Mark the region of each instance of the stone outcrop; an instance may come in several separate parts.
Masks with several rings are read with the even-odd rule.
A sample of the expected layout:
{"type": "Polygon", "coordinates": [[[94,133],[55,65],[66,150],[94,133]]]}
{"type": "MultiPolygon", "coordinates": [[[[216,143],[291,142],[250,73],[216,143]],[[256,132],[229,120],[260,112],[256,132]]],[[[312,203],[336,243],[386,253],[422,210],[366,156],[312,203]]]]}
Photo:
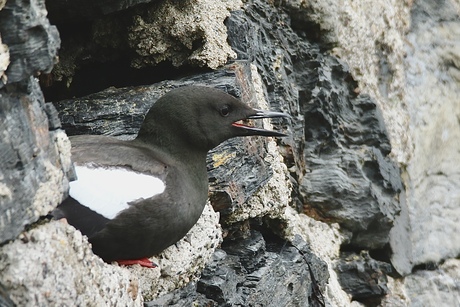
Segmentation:
{"type": "MultiPolygon", "coordinates": [[[[9,56],[10,60],[5,74],[7,83],[11,84],[29,79],[30,76],[35,76],[44,72],[48,73],[53,68],[53,64],[57,62],[57,53],[60,43],[60,38],[56,27],[51,25],[48,20],[44,1],[38,0],[32,0],[28,1],[7,1],[4,8],[0,10],[0,30],[3,43],[8,47],[9,56]]],[[[2,82],[0,86],[1,87],[6,83],[2,82]]]]}
{"type": "Polygon", "coordinates": [[[60,128],[59,120],[52,104],[46,104],[37,80],[32,75],[50,71],[55,61],[59,44],[59,36],[56,28],[50,25],[46,17],[44,1],[8,1],[0,12],[0,34],[4,45],[0,50],[0,59],[10,59],[4,61],[8,67],[1,68],[2,74],[0,84],[0,129],[1,133],[0,144],[0,199],[1,205],[0,228],[0,242],[13,239],[19,235],[26,225],[33,223],[41,216],[45,215],[66,197],[68,186],[67,174],[70,170],[70,145],[64,132],[60,128]]]}
{"type": "MultiPolygon", "coordinates": [[[[51,1],[50,17],[53,21],[55,15],[58,26],[62,25],[63,33],[70,38],[63,41],[59,62],[54,69],[52,82],[66,91],[70,90],[79,95],[93,93],[111,85],[120,83],[120,76],[124,74],[127,79],[139,80],[139,69],[171,62],[176,67],[186,65],[194,65],[214,69],[225,64],[229,58],[235,58],[235,53],[227,43],[227,30],[223,21],[230,15],[230,11],[238,9],[241,5],[241,1],[207,1],[142,1],[148,3],[144,5],[130,6],[121,12],[114,11],[114,14],[99,13],[98,18],[92,16],[88,22],[86,18],[75,23],[69,22],[69,18],[62,20],[62,9],[57,9],[62,5],[60,1],[51,1]],[[98,66],[114,69],[113,61],[118,63],[112,74],[99,75],[98,66]],[[97,78],[105,84],[91,84],[86,78],[97,78]],[[90,76],[85,75],[88,65],[92,66],[90,76]]],[[[167,70],[160,75],[156,72],[146,72],[140,84],[153,83],[173,77],[181,72],[176,69],[167,70]]],[[[99,5],[124,7],[126,1],[114,1],[110,3],[98,4],[86,4],[89,9],[99,5]]],[[[73,16],[79,16],[80,7],[73,16]]],[[[98,13],[92,10],[83,13],[98,13]]]]}

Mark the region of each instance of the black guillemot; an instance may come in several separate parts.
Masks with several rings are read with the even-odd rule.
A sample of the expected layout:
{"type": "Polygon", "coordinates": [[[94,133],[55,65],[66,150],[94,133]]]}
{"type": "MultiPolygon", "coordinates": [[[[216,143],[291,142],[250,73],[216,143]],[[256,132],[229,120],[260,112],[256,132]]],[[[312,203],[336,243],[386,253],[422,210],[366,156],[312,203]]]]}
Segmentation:
{"type": "Polygon", "coordinates": [[[144,120],[137,137],[129,142],[106,136],[84,135],[71,137],[72,153],[77,179],[70,183],[69,197],[52,212],[55,218],[66,218],[68,222],[87,236],[94,252],[107,262],[116,261],[124,265],[137,264],[148,267],[155,267],[147,258],[159,253],[185,236],[200,217],[208,198],[208,180],[206,164],[207,152],[229,138],[241,136],[286,136],[281,133],[249,126],[240,122],[245,120],[289,116],[283,113],[265,111],[251,108],[236,98],[218,89],[199,86],[187,86],[172,90],[160,98],[151,108],[144,120]]]}

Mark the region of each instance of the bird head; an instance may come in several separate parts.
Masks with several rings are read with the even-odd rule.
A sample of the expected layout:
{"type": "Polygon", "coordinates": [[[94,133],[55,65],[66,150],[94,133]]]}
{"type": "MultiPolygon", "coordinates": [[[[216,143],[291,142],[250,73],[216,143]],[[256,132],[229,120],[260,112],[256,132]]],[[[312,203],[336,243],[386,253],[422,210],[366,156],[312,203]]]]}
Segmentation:
{"type": "Polygon", "coordinates": [[[266,111],[252,108],[234,97],[218,89],[200,86],[187,86],[175,89],[162,96],[153,106],[146,117],[139,133],[143,138],[148,138],[148,134],[155,135],[161,133],[169,135],[170,141],[178,140],[195,148],[207,151],[228,139],[240,136],[252,136],[256,135],[281,137],[286,135],[279,132],[251,126],[251,121],[264,118],[290,117],[285,113],[266,111]]]}

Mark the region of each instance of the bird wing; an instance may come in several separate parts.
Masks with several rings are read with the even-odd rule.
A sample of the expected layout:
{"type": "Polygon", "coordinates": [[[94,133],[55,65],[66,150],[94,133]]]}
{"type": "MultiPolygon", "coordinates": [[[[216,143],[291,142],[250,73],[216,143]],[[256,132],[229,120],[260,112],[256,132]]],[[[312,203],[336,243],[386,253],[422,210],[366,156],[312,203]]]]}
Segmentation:
{"type": "Polygon", "coordinates": [[[121,212],[137,201],[153,197],[164,192],[165,188],[165,182],[168,171],[165,163],[159,161],[157,155],[147,148],[141,145],[104,136],[85,136],[70,137],[72,145],[72,159],[74,163],[76,177],[75,181],[70,182],[69,197],[51,213],[56,218],[67,218],[68,222],[89,236],[103,228],[107,222],[113,219],[121,212]],[[151,158],[155,155],[155,159],[151,158]]]}

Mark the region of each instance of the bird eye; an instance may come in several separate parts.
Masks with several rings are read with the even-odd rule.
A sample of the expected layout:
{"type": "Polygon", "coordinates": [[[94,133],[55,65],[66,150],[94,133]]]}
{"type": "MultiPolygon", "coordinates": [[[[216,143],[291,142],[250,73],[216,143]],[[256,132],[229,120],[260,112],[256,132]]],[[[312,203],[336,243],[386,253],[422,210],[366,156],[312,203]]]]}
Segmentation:
{"type": "Polygon", "coordinates": [[[227,105],[223,106],[220,110],[220,114],[224,117],[228,116],[230,112],[230,107],[227,105]]]}

